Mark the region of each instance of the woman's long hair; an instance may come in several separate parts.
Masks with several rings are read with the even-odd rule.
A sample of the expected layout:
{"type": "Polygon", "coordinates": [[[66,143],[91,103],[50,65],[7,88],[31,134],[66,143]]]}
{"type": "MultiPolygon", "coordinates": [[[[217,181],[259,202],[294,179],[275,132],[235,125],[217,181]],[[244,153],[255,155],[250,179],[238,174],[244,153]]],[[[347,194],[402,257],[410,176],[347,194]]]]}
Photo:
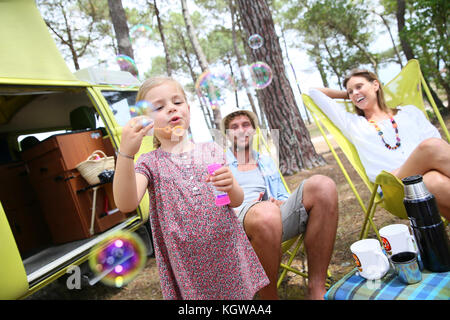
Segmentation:
{"type": "MultiPolygon", "coordinates": [[[[343,84],[347,90],[347,84],[349,80],[353,77],[364,77],[367,81],[372,82],[376,80],[379,84],[379,88],[376,94],[377,96],[377,101],[380,109],[388,114],[391,110],[395,116],[398,110],[395,108],[389,108],[386,103],[384,96],[383,87],[382,89],[381,83],[375,73],[369,71],[364,69],[352,69],[350,74],[345,77],[343,84]]],[[[361,116],[365,116],[364,111],[360,109],[355,105],[354,106],[355,113],[361,116]]]]}
{"type": "MultiPolygon", "coordinates": [[[[143,100],[148,92],[148,91],[167,82],[173,82],[180,90],[183,94],[186,101],[187,101],[187,97],[185,92],[183,88],[180,83],[171,77],[165,76],[156,76],[148,79],[143,82],[138,91],[136,99],[136,103],[143,100]]],[[[161,144],[159,140],[154,133],[153,138],[153,144],[155,149],[160,147],[161,144]]]]}

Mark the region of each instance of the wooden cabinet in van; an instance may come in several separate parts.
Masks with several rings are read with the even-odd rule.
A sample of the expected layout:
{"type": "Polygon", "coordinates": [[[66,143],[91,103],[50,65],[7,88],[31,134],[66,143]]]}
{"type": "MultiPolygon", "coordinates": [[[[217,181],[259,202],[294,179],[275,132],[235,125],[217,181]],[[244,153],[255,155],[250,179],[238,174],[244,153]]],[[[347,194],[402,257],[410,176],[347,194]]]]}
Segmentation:
{"type": "Polygon", "coordinates": [[[12,231],[16,240],[16,243],[22,256],[27,255],[31,250],[44,247],[51,242],[48,229],[45,222],[35,193],[30,184],[29,177],[29,172],[25,162],[21,161],[17,161],[11,163],[0,165],[0,197],[3,207],[7,213],[7,218],[12,231]]]}
{"type": "MultiPolygon", "coordinates": [[[[93,196],[92,190],[76,168],[79,163],[85,160],[96,150],[101,150],[109,156],[113,155],[113,149],[108,140],[103,139],[102,134],[100,130],[87,131],[56,135],[45,140],[22,153],[22,159],[26,161],[29,171],[30,182],[36,194],[51,235],[53,243],[57,244],[91,237],[90,231],[93,196]]],[[[110,228],[125,219],[125,215],[119,211],[109,215],[105,213],[113,202],[112,193],[107,191],[111,189],[111,184],[105,184],[97,191],[94,224],[95,233],[101,232],[110,228]]]]}

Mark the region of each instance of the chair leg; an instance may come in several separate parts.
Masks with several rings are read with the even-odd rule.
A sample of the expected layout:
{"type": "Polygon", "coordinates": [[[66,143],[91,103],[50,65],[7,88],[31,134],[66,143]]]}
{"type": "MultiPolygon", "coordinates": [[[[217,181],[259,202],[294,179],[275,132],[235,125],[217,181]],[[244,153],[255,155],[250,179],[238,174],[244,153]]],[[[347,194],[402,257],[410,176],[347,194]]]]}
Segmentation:
{"type": "Polygon", "coordinates": [[[296,245],[293,251],[291,252],[289,252],[289,259],[287,265],[283,264],[280,264],[280,267],[284,268],[283,269],[281,274],[277,282],[277,288],[278,288],[286,275],[288,270],[291,271],[293,271],[288,269],[292,269],[290,266],[295,257],[303,242],[303,235],[300,235],[296,245]]]}
{"type": "Polygon", "coordinates": [[[329,270],[328,268],[327,270],[327,277],[325,285],[327,288],[331,287],[332,279],[332,275],[330,271],[329,270]]]}
{"type": "Polygon", "coordinates": [[[359,239],[363,239],[367,237],[369,229],[369,227],[368,223],[369,223],[379,239],[380,240],[379,236],[378,231],[373,222],[373,218],[377,205],[380,202],[375,202],[375,198],[377,194],[378,184],[375,184],[373,187],[372,193],[367,210],[365,213],[365,217],[360,235],[359,239]]]}
{"type": "Polygon", "coordinates": [[[364,239],[367,238],[369,230],[369,227],[372,227],[372,229],[375,233],[377,237],[381,244],[382,241],[377,228],[374,223],[373,220],[374,215],[377,207],[380,202],[375,202],[372,207],[368,215],[367,220],[369,223],[368,225],[366,221],[365,227],[362,231],[361,236],[360,234],[360,239],[364,239]]]}
{"type": "MultiPolygon", "coordinates": [[[[279,288],[282,282],[288,271],[292,272],[301,276],[307,279],[308,277],[308,273],[299,270],[291,267],[291,265],[297,253],[300,249],[304,239],[303,240],[303,235],[300,235],[296,245],[293,251],[291,252],[289,251],[285,252],[289,254],[289,259],[287,263],[287,264],[280,263],[280,267],[283,269],[279,278],[277,282],[277,288],[279,288]]],[[[327,270],[327,277],[325,285],[327,288],[331,287],[331,282],[332,275],[328,268],[327,270]]]]}

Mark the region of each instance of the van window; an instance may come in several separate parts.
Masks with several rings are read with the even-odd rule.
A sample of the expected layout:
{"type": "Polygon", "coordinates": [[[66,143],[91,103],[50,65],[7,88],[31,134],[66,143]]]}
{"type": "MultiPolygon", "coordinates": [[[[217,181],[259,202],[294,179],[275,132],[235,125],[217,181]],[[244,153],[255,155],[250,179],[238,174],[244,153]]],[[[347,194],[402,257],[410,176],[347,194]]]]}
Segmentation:
{"type": "MultiPolygon", "coordinates": [[[[42,141],[51,136],[70,132],[70,130],[59,130],[55,131],[51,131],[38,133],[26,134],[18,136],[17,140],[20,146],[20,142],[24,139],[31,136],[36,138],[40,141],[42,141]]],[[[101,117],[100,118],[96,112],[95,118],[96,122],[95,128],[100,128],[105,127],[104,123],[101,117]]]]}
{"type": "Polygon", "coordinates": [[[103,96],[107,101],[117,121],[120,126],[124,126],[131,118],[129,107],[134,105],[136,101],[137,91],[102,91],[103,96]]]}
{"type": "Polygon", "coordinates": [[[40,141],[42,141],[49,137],[53,135],[64,133],[67,131],[63,130],[58,130],[60,131],[55,131],[40,133],[29,134],[23,135],[18,136],[17,142],[18,140],[19,144],[19,146],[22,140],[28,137],[34,137],[38,139],[40,141]]]}

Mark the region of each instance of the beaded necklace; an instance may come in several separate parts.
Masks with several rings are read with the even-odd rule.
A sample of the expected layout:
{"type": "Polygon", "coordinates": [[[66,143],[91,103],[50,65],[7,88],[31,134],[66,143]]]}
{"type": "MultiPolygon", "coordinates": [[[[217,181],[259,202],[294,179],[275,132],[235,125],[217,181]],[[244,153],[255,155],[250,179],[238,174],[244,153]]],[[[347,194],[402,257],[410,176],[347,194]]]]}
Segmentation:
{"type": "Polygon", "coordinates": [[[398,132],[398,126],[393,117],[391,116],[390,115],[390,119],[393,127],[395,131],[396,137],[396,142],[395,146],[392,146],[385,141],[384,138],[383,132],[381,130],[374,120],[369,120],[369,123],[373,125],[381,138],[383,143],[386,145],[384,146],[390,150],[395,150],[400,147],[401,143],[400,142],[400,138],[398,132]]]}

